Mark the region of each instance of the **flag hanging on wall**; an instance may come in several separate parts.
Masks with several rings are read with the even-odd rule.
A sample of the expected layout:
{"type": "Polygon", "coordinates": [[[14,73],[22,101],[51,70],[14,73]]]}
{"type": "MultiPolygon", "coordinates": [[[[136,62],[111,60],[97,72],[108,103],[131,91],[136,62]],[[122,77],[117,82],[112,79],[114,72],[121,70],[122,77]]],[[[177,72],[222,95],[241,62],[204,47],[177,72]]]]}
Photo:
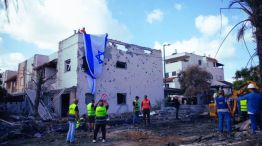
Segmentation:
{"type": "Polygon", "coordinates": [[[84,46],[85,50],[86,61],[88,65],[88,68],[86,72],[91,78],[89,78],[89,81],[92,83],[91,92],[93,95],[95,92],[95,81],[101,74],[104,61],[104,52],[106,47],[108,34],[98,35],[94,35],[83,33],[84,42],[84,46]]]}

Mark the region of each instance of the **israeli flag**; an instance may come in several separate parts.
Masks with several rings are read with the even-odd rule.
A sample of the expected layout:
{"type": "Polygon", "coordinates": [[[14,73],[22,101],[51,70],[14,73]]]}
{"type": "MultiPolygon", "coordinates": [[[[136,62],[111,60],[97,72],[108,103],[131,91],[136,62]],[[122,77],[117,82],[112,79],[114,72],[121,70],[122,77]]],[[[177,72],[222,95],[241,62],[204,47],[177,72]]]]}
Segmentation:
{"type": "Polygon", "coordinates": [[[89,79],[90,82],[91,80],[91,93],[94,94],[95,92],[95,79],[99,77],[101,74],[104,61],[104,52],[106,47],[108,34],[98,35],[94,35],[83,33],[84,43],[85,52],[86,60],[88,65],[88,69],[86,73],[90,76],[89,79]]]}

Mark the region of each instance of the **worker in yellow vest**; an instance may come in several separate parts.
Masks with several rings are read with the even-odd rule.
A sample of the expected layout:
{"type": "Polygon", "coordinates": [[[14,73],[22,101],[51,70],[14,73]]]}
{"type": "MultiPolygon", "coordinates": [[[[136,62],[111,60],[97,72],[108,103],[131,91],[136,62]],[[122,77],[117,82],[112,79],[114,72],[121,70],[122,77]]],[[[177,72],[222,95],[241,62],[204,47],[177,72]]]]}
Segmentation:
{"type": "Polygon", "coordinates": [[[248,114],[247,111],[247,100],[240,100],[240,105],[241,117],[242,121],[246,121],[247,119],[248,114]]]}
{"type": "Polygon", "coordinates": [[[95,117],[95,113],[94,100],[90,100],[92,101],[87,105],[87,109],[88,119],[89,126],[88,126],[91,133],[94,129],[95,117]]]}
{"type": "Polygon", "coordinates": [[[140,105],[139,98],[140,97],[136,96],[134,101],[133,102],[133,124],[136,125],[134,124],[139,124],[140,120],[139,118],[140,110],[140,105]]]}
{"type": "Polygon", "coordinates": [[[95,125],[94,136],[93,143],[96,143],[97,135],[100,129],[101,129],[102,133],[102,141],[104,144],[106,137],[106,124],[108,116],[107,111],[109,106],[107,102],[104,102],[102,99],[100,100],[99,101],[95,107],[95,114],[96,116],[95,121],[95,125]]]}
{"type": "Polygon", "coordinates": [[[69,129],[67,135],[67,143],[74,143],[74,136],[76,128],[76,122],[78,121],[79,117],[79,112],[77,104],[78,104],[78,100],[76,99],[73,100],[75,101],[71,104],[70,104],[68,113],[69,119],[68,118],[69,122],[69,129]]]}

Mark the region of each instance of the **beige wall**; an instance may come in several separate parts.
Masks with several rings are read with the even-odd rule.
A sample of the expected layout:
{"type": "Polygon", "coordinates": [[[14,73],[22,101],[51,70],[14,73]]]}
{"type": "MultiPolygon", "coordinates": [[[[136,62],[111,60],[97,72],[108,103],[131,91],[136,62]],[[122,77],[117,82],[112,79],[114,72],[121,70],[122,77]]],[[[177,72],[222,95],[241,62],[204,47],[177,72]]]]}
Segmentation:
{"type": "Polygon", "coordinates": [[[18,65],[18,68],[17,80],[16,91],[18,92],[22,92],[24,91],[25,83],[25,73],[26,69],[27,61],[25,61],[21,63],[18,65]]]}

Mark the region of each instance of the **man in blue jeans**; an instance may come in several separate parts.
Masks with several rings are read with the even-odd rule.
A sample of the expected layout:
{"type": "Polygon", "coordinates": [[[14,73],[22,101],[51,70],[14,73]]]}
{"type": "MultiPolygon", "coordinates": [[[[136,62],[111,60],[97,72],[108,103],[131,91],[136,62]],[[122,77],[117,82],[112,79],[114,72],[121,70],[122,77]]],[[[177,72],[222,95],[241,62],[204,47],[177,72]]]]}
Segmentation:
{"type": "Polygon", "coordinates": [[[215,100],[215,102],[217,109],[218,116],[219,122],[219,132],[222,133],[224,132],[223,127],[224,120],[226,121],[227,127],[227,132],[230,134],[232,130],[231,123],[231,117],[229,111],[230,113],[230,108],[228,104],[229,104],[227,99],[224,96],[224,92],[222,89],[218,91],[219,95],[215,100]]]}
{"type": "Polygon", "coordinates": [[[249,84],[248,87],[249,93],[243,96],[241,96],[238,98],[237,99],[238,102],[242,100],[247,100],[247,109],[248,113],[251,123],[252,130],[252,134],[256,134],[257,126],[258,125],[261,131],[262,129],[262,125],[260,117],[261,110],[262,98],[261,94],[258,92],[254,84],[249,84]]]}
{"type": "Polygon", "coordinates": [[[78,100],[76,98],[72,104],[70,104],[68,113],[69,117],[69,129],[67,135],[67,143],[74,143],[74,136],[76,128],[76,120],[77,122],[79,118],[79,114],[78,114],[79,112],[77,104],[78,104],[78,100]]]}

